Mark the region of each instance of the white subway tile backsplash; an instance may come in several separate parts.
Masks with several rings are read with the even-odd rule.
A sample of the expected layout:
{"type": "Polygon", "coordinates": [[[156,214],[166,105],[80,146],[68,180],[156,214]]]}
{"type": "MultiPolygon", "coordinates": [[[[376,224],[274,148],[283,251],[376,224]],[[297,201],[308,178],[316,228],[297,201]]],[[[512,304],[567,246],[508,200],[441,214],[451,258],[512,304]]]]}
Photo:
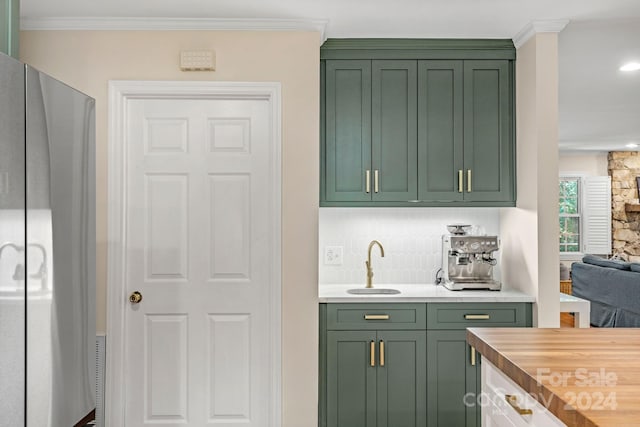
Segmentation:
{"type": "MultiPolygon", "coordinates": [[[[463,223],[475,226],[475,234],[498,235],[500,228],[500,208],[320,208],[319,221],[319,284],[365,283],[366,277],[365,263],[369,242],[374,239],[381,241],[385,251],[385,257],[381,259],[378,247],[373,247],[372,258],[374,273],[374,284],[417,284],[434,283],[436,274],[441,265],[441,236],[447,232],[446,224],[463,223]],[[340,246],[344,248],[342,265],[325,265],[323,261],[325,246],[340,246]]],[[[499,264],[494,270],[494,277],[499,280],[499,264]]]]}

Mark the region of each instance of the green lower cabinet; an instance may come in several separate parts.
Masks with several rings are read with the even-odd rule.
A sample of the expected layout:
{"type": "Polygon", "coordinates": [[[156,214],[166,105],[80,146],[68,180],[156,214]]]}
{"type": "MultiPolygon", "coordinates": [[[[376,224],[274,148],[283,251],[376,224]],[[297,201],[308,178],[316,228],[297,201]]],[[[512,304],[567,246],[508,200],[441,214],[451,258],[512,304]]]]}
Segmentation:
{"type": "Polygon", "coordinates": [[[376,343],[377,337],[376,331],[328,331],[327,339],[327,426],[336,427],[364,427],[376,425],[376,367],[371,365],[371,343],[376,343]]]}
{"type": "Polygon", "coordinates": [[[428,427],[442,427],[446,426],[467,427],[479,427],[475,400],[477,391],[479,387],[477,374],[479,370],[477,364],[472,364],[471,348],[466,342],[466,330],[438,331],[428,330],[427,335],[427,362],[428,396],[427,404],[428,416],[428,427]]]}
{"type": "Polygon", "coordinates": [[[426,425],[426,331],[327,331],[326,365],[327,377],[326,399],[327,427],[422,427],[426,425]]]}
{"type": "Polygon", "coordinates": [[[481,357],[466,343],[466,327],[531,327],[531,303],[375,303],[355,303],[351,304],[320,304],[319,427],[480,427],[481,407],[476,404],[481,385],[480,369],[481,357]]]}
{"type": "Polygon", "coordinates": [[[377,427],[425,427],[427,410],[425,403],[427,396],[426,372],[427,368],[426,343],[426,331],[378,331],[378,350],[384,342],[384,367],[381,355],[378,361],[377,376],[378,380],[377,427]]]}

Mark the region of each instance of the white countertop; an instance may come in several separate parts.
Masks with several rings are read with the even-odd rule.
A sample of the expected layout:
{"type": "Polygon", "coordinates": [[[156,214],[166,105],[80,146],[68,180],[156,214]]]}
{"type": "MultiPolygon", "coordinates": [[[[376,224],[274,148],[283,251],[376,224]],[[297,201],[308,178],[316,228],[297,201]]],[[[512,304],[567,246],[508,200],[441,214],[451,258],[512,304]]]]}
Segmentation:
{"type": "Polygon", "coordinates": [[[425,285],[414,284],[396,285],[374,284],[376,288],[388,288],[400,290],[400,294],[357,295],[349,294],[347,290],[355,288],[364,288],[363,284],[344,284],[340,285],[319,285],[319,303],[338,303],[405,302],[421,303],[428,302],[535,302],[535,298],[520,291],[508,289],[503,289],[499,291],[477,290],[451,291],[443,287],[431,284],[425,285]]]}

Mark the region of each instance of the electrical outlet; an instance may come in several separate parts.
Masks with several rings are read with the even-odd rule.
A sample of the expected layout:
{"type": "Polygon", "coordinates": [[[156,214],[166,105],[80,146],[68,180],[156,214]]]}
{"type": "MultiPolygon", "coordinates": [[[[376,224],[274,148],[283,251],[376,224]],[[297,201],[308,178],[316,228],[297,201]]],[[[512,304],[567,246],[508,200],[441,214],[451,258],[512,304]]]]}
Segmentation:
{"type": "Polygon", "coordinates": [[[324,265],[343,265],[343,246],[326,246],[324,249],[324,265]]]}

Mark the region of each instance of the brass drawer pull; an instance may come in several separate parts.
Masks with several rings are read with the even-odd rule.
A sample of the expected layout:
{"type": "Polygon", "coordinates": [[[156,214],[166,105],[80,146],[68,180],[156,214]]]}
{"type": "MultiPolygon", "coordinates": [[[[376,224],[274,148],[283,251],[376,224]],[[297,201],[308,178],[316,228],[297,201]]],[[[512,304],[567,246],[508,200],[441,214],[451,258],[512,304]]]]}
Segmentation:
{"type": "Polygon", "coordinates": [[[383,367],[384,367],[385,363],[385,350],[384,341],[381,340],[380,343],[380,366],[383,367]]]}
{"type": "Polygon", "coordinates": [[[379,192],[379,172],[378,170],[374,170],[374,192],[377,193],[379,192]]]}
{"type": "Polygon", "coordinates": [[[533,411],[531,409],[519,408],[517,400],[517,396],[513,395],[505,395],[505,399],[510,406],[520,415],[532,415],[533,411]]]}
{"type": "Polygon", "coordinates": [[[365,189],[366,193],[370,193],[370,170],[366,170],[365,173],[365,189]]]}
{"type": "Polygon", "coordinates": [[[370,365],[371,367],[375,367],[375,341],[371,341],[370,344],[370,365]]]}
{"type": "Polygon", "coordinates": [[[486,314],[467,314],[463,317],[467,320],[488,320],[490,319],[490,315],[486,314]]]}
{"type": "Polygon", "coordinates": [[[375,314],[365,314],[364,317],[365,320],[389,320],[390,318],[390,316],[386,314],[379,314],[381,315],[375,314]]]}

